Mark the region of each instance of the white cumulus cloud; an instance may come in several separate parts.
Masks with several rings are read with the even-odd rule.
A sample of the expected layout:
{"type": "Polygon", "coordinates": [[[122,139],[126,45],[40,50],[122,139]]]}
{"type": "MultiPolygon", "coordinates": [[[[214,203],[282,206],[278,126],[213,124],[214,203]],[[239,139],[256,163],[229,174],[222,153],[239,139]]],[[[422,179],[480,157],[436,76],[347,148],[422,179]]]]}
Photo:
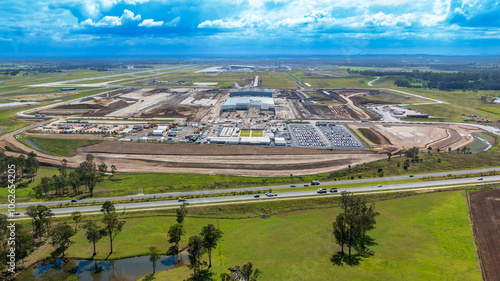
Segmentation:
{"type": "Polygon", "coordinates": [[[154,19],[145,19],[144,21],[139,24],[138,25],[138,26],[145,27],[159,27],[163,25],[165,23],[162,21],[154,21],[154,19]]]}
{"type": "Polygon", "coordinates": [[[124,24],[125,22],[130,21],[137,21],[141,19],[141,15],[136,15],[132,12],[129,10],[125,9],[123,13],[120,17],[114,16],[107,16],[103,17],[100,21],[95,22],[91,19],[90,18],[80,23],[81,26],[86,26],[86,27],[90,26],[101,27],[111,27],[120,26],[124,24]]]}

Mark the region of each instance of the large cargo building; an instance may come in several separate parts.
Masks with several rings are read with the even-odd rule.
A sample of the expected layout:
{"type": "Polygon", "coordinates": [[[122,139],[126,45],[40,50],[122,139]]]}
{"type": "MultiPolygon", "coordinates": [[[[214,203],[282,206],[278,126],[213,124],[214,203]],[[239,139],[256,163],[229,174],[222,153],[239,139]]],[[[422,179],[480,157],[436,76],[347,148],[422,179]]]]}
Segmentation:
{"type": "Polygon", "coordinates": [[[232,111],[241,110],[247,110],[251,108],[256,108],[262,111],[270,111],[275,114],[275,106],[274,101],[272,97],[272,89],[250,88],[242,88],[240,89],[235,89],[231,90],[229,98],[225,102],[222,106],[220,112],[232,111]]]}
{"type": "Polygon", "coordinates": [[[230,92],[230,97],[239,97],[243,96],[260,97],[272,97],[272,90],[267,88],[242,88],[238,89],[232,89],[230,92]]]}
{"type": "Polygon", "coordinates": [[[270,111],[275,112],[275,106],[273,98],[267,97],[250,97],[236,97],[228,98],[222,106],[221,109],[221,113],[227,111],[243,110],[247,110],[251,108],[257,108],[262,111],[270,111]]]}

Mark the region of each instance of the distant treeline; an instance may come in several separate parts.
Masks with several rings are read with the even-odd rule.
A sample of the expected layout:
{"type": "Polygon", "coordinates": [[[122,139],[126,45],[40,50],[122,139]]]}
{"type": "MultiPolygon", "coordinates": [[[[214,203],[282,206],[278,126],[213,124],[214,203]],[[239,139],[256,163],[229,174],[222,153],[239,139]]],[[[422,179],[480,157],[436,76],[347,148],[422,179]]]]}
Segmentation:
{"type": "Polygon", "coordinates": [[[394,82],[397,86],[413,88],[425,88],[442,90],[446,91],[453,90],[475,91],[480,90],[500,90],[500,71],[493,71],[488,73],[484,72],[435,72],[414,70],[410,72],[400,71],[393,71],[385,72],[370,70],[357,71],[348,69],[348,72],[352,74],[358,74],[370,76],[398,76],[394,82]]]}

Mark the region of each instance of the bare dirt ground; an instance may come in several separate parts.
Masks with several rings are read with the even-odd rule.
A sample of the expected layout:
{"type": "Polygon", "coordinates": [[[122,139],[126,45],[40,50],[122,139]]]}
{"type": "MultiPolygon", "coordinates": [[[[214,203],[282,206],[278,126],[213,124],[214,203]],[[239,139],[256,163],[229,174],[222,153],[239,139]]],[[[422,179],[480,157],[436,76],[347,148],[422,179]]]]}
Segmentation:
{"type": "Polygon", "coordinates": [[[415,124],[411,125],[391,124],[351,124],[350,127],[355,130],[365,129],[364,132],[371,133],[371,137],[363,136],[366,140],[378,145],[382,148],[391,147],[396,147],[401,149],[405,149],[413,147],[424,148],[431,147],[435,149],[439,148],[443,151],[449,147],[453,150],[466,145],[475,140],[470,133],[480,131],[476,128],[465,125],[435,125],[415,124]]]}
{"type": "Polygon", "coordinates": [[[368,120],[373,118],[357,105],[350,99],[358,96],[367,94],[371,91],[363,90],[341,90],[321,89],[312,93],[301,93],[308,96],[304,99],[298,97],[298,94],[292,94],[289,100],[294,107],[296,113],[301,119],[340,120],[368,120]]]}
{"type": "MultiPolygon", "coordinates": [[[[119,173],[185,173],[218,174],[256,176],[283,176],[325,173],[345,168],[349,165],[355,165],[382,159],[386,156],[364,151],[336,151],[294,148],[274,148],[250,146],[227,146],[184,144],[127,143],[122,143],[114,141],[104,141],[100,144],[79,148],[76,155],[72,157],[62,157],[46,154],[35,150],[17,141],[14,136],[37,125],[33,124],[0,137],[0,149],[5,150],[5,145],[12,145],[26,153],[35,152],[39,161],[46,165],[59,166],[63,158],[67,160],[69,167],[75,168],[84,160],[87,153],[92,153],[96,158],[105,160],[108,166],[115,164],[119,173]]],[[[19,153],[6,151],[6,155],[18,157],[19,153]]]]}
{"type": "Polygon", "coordinates": [[[500,280],[500,267],[498,263],[500,259],[500,190],[490,190],[486,191],[481,191],[470,194],[470,206],[474,227],[480,260],[482,261],[484,280],[500,280]]]}

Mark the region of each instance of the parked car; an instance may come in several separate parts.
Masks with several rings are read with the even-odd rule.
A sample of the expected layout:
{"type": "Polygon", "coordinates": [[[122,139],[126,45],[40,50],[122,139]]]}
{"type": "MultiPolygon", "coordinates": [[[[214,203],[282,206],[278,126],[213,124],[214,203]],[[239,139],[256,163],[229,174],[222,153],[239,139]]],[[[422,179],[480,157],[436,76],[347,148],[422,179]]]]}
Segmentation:
{"type": "Polygon", "coordinates": [[[484,178],[480,177],[476,180],[484,180],[482,179],[484,178]]]}
{"type": "Polygon", "coordinates": [[[335,193],[338,192],[337,188],[331,188],[330,191],[331,193],[335,193]]]}
{"type": "Polygon", "coordinates": [[[260,198],[260,195],[254,195],[254,198],[260,198]]]}
{"type": "Polygon", "coordinates": [[[378,187],[382,187],[382,185],[380,184],[378,185],[376,186],[378,187]]]}
{"type": "Polygon", "coordinates": [[[292,185],[294,184],[290,185],[290,187],[296,187],[296,185],[292,185]]]}

